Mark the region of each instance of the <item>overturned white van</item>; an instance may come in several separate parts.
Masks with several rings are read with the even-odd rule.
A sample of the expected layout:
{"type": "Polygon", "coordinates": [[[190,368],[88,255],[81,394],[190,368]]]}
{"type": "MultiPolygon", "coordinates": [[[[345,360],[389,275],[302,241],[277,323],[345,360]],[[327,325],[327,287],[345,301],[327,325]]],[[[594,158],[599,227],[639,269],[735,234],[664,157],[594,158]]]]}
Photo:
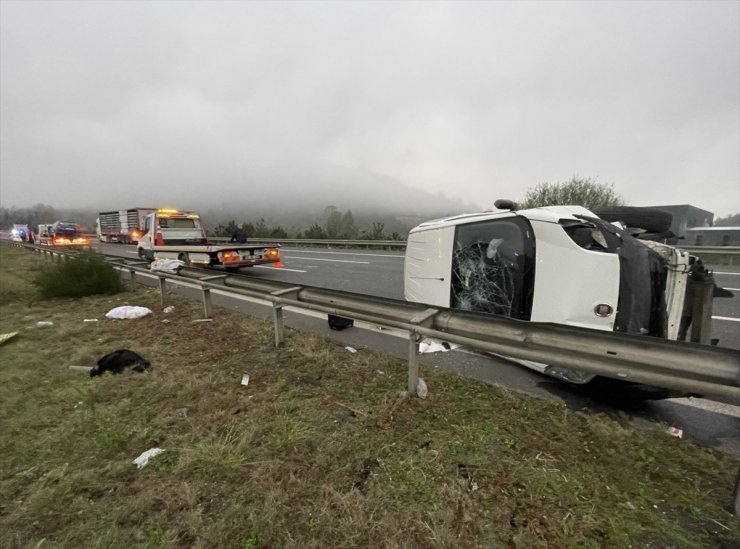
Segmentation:
{"type": "MultiPolygon", "coordinates": [[[[511,201],[497,201],[495,211],[463,215],[425,222],[411,230],[407,243],[404,279],[405,299],[430,305],[506,316],[525,321],[547,322],[673,339],[684,339],[690,320],[691,306],[685,307],[687,286],[692,276],[712,277],[696,258],[677,248],[649,239],[661,231],[666,222],[665,217],[651,227],[635,228],[607,221],[581,206],[559,206],[520,210],[511,201]]],[[[573,383],[585,383],[594,378],[592,374],[517,359],[528,367],[573,383]]],[[[636,219],[650,219],[651,209],[623,208],[614,214],[634,215],[636,219]]]]}

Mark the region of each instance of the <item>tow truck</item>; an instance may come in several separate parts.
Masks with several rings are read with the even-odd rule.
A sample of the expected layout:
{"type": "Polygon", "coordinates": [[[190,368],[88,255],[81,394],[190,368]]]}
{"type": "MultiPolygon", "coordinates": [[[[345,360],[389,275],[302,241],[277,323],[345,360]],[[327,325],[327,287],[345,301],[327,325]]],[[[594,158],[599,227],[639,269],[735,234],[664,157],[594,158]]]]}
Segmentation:
{"type": "Polygon", "coordinates": [[[271,246],[242,244],[226,245],[211,245],[208,240],[203,222],[200,215],[193,211],[182,211],[175,209],[159,209],[146,215],[143,228],[144,234],[138,239],[138,254],[140,258],[151,261],[158,259],[174,259],[182,261],[186,266],[199,266],[211,268],[222,268],[228,271],[235,271],[243,267],[251,267],[257,265],[269,264],[277,267],[281,266],[279,245],[271,246]]]}

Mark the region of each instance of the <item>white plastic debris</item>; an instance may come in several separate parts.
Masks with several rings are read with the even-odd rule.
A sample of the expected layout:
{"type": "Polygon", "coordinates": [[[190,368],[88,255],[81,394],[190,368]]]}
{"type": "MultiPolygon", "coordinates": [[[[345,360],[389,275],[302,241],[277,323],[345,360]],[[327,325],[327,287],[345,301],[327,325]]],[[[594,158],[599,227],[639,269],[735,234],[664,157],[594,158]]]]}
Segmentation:
{"type": "Polygon", "coordinates": [[[669,427],[668,431],[670,435],[671,435],[678,438],[682,438],[683,434],[683,430],[679,428],[675,427],[669,427]]]}
{"type": "Polygon", "coordinates": [[[354,348],[350,346],[345,347],[345,349],[351,353],[357,353],[358,351],[354,348]]]}
{"type": "Polygon", "coordinates": [[[52,326],[54,322],[50,321],[38,321],[36,324],[37,327],[45,327],[52,326]]]}
{"type": "Polygon", "coordinates": [[[419,343],[419,352],[422,353],[447,352],[456,349],[460,347],[460,345],[455,343],[451,343],[443,341],[426,338],[419,343]]]}
{"type": "Polygon", "coordinates": [[[242,383],[240,384],[245,386],[249,384],[250,377],[248,373],[244,372],[242,376],[241,382],[242,383]]]}
{"type": "Polygon", "coordinates": [[[0,345],[4,344],[5,343],[17,335],[19,333],[16,331],[14,332],[0,334],[0,345]]]}
{"type": "Polygon", "coordinates": [[[110,319],[127,319],[140,318],[148,315],[152,313],[152,311],[145,307],[124,305],[115,308],[109,311],[105,316],[110,319]]]}
{"type": "Polygon", "coordinates": [[[140,469],[147,465],[150,458],[154,457],[164,452],[166,449],[158,448],[151,448],[140,455],[131,462],[136,464],[138,469],[140,469]]]}
{"type": "Polygon", "coordinates": [[[172,274],[178,274],[180,269],[181,269],[185,266],[184,262],[180,260],[168,259],[158,259],[149,264],[149,270],[155,271],[164,272],[172,274]]]}
{"type": "Polygon", "coordinates": [[[428,390],[427,386],[425,382],[422,378],[417,378],[416,389],[417,396],[423,399],[428,396],[428,390]]]}
{"type": "Polygon", "coordinates": [[[82,321],[84,322],[98,322],[98,319],[96,318],[87,318],[82,321]]]}
{"type": "Polygon", "coordinates": [[[166,315],[175,311],[175,307],[173,306],[169,306],[165,308],[164,307],[163,311],[166,315]]]}

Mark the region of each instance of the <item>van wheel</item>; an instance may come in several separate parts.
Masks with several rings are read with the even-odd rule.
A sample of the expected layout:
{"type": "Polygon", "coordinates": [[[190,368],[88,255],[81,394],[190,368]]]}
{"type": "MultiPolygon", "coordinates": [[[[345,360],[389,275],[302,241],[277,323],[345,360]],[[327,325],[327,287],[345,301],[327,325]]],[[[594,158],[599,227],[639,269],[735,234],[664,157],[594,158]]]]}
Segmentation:
{"type": "Polygon", "coordinates": [[[673,218],[672,214],[657,208],[621,206],[623,207],[610,207],[596,208],[592,210],[598,217],[610,222],[623,222],[627,227],[640,228],[652,233],[661,233],[669,230],[671,226],[673,218]]]}
{"type": "Polygon", "coordinates": [[[143,248],[139,247],[137,251],[137,254],[140,259],[145,260],[150,260],[143,248]]]}
{"type": "Polygon", "coordinates": [[[182,253],[178,255],[178,260],[182,261],[185,265],[185,266],[190,267],[191,265],[189,258],[189,255],[186,253],[182,253]]]}

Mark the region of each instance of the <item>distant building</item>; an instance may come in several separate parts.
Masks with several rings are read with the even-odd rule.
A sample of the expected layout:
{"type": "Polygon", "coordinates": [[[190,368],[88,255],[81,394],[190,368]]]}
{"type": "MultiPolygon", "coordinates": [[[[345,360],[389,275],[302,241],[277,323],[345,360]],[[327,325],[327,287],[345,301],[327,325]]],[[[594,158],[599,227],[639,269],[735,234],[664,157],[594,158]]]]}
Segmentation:
{"type": "Polygon", "coordinates": [[[714,213],[689,205],[667,205],[665,206],[651,206],[651,207],[671,213],[673,217],[673,221],[671,227],[671,231],[677,237],[667,240],[668,243],[675,244],[686,235],[688,229],[711,227],[713,223],[714,213]]]}
{"type": "Polygon", "coordinates": [[[701,227],[697,228],[692,228],[687,230],[684,236],[683,244],[701,246],[701,245],[714,246],[740,246],[740,227],[701,227]]]}

